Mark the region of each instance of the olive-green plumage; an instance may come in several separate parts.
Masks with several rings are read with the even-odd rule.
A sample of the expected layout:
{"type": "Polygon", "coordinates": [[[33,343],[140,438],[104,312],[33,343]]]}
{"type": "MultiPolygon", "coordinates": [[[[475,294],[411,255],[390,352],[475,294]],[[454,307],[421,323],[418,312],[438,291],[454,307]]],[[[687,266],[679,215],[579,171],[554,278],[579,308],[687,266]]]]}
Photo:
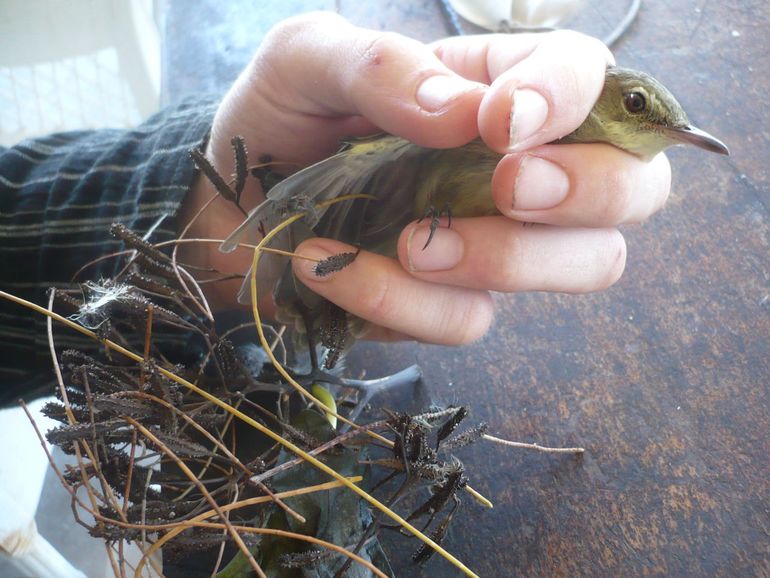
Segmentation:
{"type": "Polygon", "coordinates": [[[669,147],[678,144],[691,144],[719,154],[729,154],[726,146],[719,140],[691,125],[685,112],[673,95],[656,79],[643,72],[617,67],[607,68],[604,88],[597,102],[582,125],[572,133],[558,142],[569,143],[596,142],[608,143],[643,158],[650,158],[669,147]]]}
{"type": "MultiPolygon", "coordinates": [[[[395,255],[395,245],[401,230],[409,222],[424,215],[427,206],[443,209],[447,205],[454,216],[466,217],[498,214],[490,190],[491,176],[502,155],[488,149],[480,139],[455,149],[431,149],[418,146],[394,135],[383,134],[346,142],[340,152],[285,179],[271,189],[266,199],[223,244],[222,250],[231,252],[241,240],[252,242],[259,237],[260,225],[269,231],[294,211],[306,209],[316,203],[343,195],[365,193],[378,200],[359,200],[336,204],[322,211],[314,212],[277,238],[274,246],[291,250],[304,239],[314,235],[333,238],[387,255],[395,255]]],[[[663,85],[645,73],[618,67],[609,67],[603,91],[587,118],[579,128],[555,143],[607,143],[645,159],[650,158],[672,145],[685,143],[723,154],[729,153],[720,141],[691,125],[682,107],[663,85]]],[[[318,310],[321,300],[291,278],[285,257],[270,254],[263,257],[258,276],[261,292],[270,287],[282,276],[276,294],[277,304],[289,306],[299,298],[310,312],[310,318],[324,318],[318,310]]]]}

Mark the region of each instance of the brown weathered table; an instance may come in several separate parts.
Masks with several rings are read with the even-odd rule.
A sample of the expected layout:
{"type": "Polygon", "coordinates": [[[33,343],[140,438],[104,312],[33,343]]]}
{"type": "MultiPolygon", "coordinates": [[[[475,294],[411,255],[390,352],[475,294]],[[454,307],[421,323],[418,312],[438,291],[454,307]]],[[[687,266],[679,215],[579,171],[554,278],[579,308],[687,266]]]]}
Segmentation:
{"type": "MultiPolygon", "coordinates": [[[[585,296],[533,294],[499,296],[497,324],[483,341],[465,348],[364,344],[354,352],[352,364],[377,375],[420,362],[435,401],[470,405],[473,419],[487,421],[493,434],[514,440],[586,446],[585,457],[549,456],[488,445],[460,451],[475,487],[495,502],[495,510],[485,511],[467,499],[446,546],[483,577],[618,576],[770,576],[770,170],[770,5],[764,0],[726,2],[646,0],[637,21],[615,48],[619,63],[652,72],[678,96],[695,124],[722,138],[731,147],[731,158],[715,157],[693,149],[672,150],[673,193],[666,210],[642,226],[624,227],[630,253],[625,277],[607,293],[585,296]]],[[[266,8],[243,7],[243,3],[203,3],[193,10],[184,2],[170,2],[166,9],[165,100],[201,90],[224,92],[272,22],[300,7],[330,7],[331,2],[266,3],[266,8]]],[[[343,13],[357,23],[403,32],[427,41],[447,33],[433,1],[342,2],[343,13]]],[[[431,563],[425,576],[456,575],[443,561],[431,563]]]]}

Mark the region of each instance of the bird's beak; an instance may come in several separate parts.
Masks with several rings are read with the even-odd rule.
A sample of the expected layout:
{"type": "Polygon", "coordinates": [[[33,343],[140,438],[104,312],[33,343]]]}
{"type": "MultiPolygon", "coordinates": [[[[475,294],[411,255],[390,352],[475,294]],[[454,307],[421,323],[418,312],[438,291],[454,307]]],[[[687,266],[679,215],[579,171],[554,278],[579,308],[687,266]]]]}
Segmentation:
{"type": "Polygon", "coordinates": [[[672,139],[679,142],[693,145],[711,152],[725,155],[729,155],[729,149],[723,142],[706,132],[691,125],[681,127],[664,127],[663,132],[672,139]]]}

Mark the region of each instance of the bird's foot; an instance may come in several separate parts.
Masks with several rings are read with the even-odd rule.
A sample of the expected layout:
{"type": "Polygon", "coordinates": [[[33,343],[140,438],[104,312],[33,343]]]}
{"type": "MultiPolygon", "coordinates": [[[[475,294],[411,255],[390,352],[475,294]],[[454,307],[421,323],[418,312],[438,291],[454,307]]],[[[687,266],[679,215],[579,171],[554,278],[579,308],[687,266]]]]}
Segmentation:
{"type": "MultiPolygon", "coordinates": [[[[317,383],[355,389],[358,393],[358,399],[347,418],[354,422],[375,396],[381,393],[406,386],[410,386],[416,389],[422,381],[422,369],[415,364],[391,375],[375,379],[353,379],[340,377],[319,369],[301,377],[297,376],[299,382],[303,385],[317,383]]],[[[341,431],[345,430],[348,426],[341,426],[341,431]]]]}
{"type": "Polygon", "coordinates": [[[447,202],[442,209],[438,210],[434,205],[430,204],[426,207],[422,216],[418,221],[418,223],[426,218],[430,217],[430,232],[423,249],[424,250],[428,247],[432,240],[436,231],[440,225],[440,220],[441,216],[446,215],[448,220],[447,224],[447,228],[451,227],[452,214],[450,205],[447,202]]]}

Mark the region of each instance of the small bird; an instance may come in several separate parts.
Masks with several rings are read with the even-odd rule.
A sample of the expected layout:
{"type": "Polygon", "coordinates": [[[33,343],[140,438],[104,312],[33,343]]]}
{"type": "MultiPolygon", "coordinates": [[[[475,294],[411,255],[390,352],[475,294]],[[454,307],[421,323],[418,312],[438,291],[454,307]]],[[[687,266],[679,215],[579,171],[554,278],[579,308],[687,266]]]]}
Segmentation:
{"type": "MultiPolygon", "coordinates": [[[[394,135],[380,134],[346,141],[337,154],[304,169],[281,181],[268,191],[266,200],[258,206],[221,246],[222,252],[232,251],[240,241],[253,242],[293,213],[307,211],[308,215],[277,236],[272,246],[291,251],[302,241],[312,236],[328,237],[381,254],[394,256],[400,231],[410,222],[448,207],[454,217],[469,217],[499,214],[491,194],[491,176],[502,155],[491,150],[479,139],[455,149],[426,149],[394,135]],[[343,202],[318,210],[312,208],[317,203],[341,196],[362,193],[375,197],[343,202]]],[[[648,74],[627,68],[608,67],[601,95],[586,119],[575,131],[553,143],[607,143],[647,160],[674,144],[691,144],[709,151],[727,155],[729,151],[721,141],[692,125],[680,104],[662,84],[648,74]]],[[[327,327],[343,324],[347,329],[332,340],[331,349],[345,350],[365,326],[350,314],[341,321],[339,311],[293,278],[287,257],[266,253],[260,262],[258,284],[260,293],[273,287],[280,321],[296,320],[299,310],[307,333],[314,341],[328,333],[327,327]]],[[[239,299],[248,301],[248,275],[239,299]]]]}

